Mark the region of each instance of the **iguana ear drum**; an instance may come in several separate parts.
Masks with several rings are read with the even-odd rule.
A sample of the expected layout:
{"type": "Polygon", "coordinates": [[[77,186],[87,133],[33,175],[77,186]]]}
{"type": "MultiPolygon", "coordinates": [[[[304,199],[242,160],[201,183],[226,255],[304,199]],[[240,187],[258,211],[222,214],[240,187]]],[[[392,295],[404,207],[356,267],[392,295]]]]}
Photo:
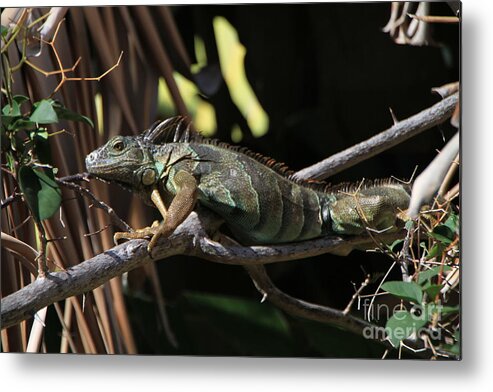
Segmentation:
{"type": "Polygon", "coordinates": [[[154,184],[156,179],[156,174],[155,170],[150,168],[145,168],[142,174],[142,179],[141,177],[142,184],[146,186],[154,184]]]}

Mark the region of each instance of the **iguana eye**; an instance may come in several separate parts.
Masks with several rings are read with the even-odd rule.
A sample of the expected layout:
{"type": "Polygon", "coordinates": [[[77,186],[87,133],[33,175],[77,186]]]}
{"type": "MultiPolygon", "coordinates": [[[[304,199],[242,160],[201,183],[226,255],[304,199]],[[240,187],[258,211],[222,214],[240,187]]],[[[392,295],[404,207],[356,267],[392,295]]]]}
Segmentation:
{"type": "Polygon", "coordinates": [[[112,146],[115,151],[119,152],[123,151],[124,147],[125,147],[124,142],[119,140],[114,143],[113,146],[112,146]]]}

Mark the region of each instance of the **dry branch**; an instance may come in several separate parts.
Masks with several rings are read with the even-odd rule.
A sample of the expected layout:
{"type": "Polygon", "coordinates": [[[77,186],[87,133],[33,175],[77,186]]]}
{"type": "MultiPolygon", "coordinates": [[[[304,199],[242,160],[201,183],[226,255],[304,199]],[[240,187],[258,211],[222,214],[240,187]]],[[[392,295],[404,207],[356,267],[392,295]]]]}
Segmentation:
{"type": "Polygon", "coordinates": [[[417,19],[417,20],[429,23],[459,23],[460,21],[459,17],[453,16],[435,16],[427,15],[421,16],[419,15],[409,14],[407,15],[413,19],[417,19]]]}
{"type": "Polygon", "coordinates": [[[355,247],[368,243],[368,237],[355,237],[349,241],[336,237],[329,237],[307,242],[275,246],[254,246],[250,247],[222,245],[207,238],[205,229],[218,224],[218,220],[210,214],[205,213],[199,217],[197,213],[192,213],[183,224],[179,226],[173,235],[161,241],[154,249],[152,259],[147,252],[147,240],[133,240],[117,246],[64,271],[51,273],[3,299],[1,310],[1,328],[7,328],[31,316],[38,310],[48,305],[69,297],[86,293],[98,287],[111,279],[146,263],[179,254],[194,256],[220,263],[249,266],[300,259],[331,252],[339,252],[343,249],[348,250],[350,246],[355,247]]]}
{"type": "Polygon", "coordinates": [[[406,119],[399,122],[390,128],[366,140],[332,156],[318,163],[297,172],[296,177],[300,178],[323,179],[342,171],[378,154],[420,133],[446,121],[453,114],[455,107],[459,100],[459,93],[457,92],[434,105],[406,119]]]}
{"type": "Polygon", "coordinates": [[[362,335],[365,328],[373,329],[375,326],[363,320],[345,313],[343,311],[303,301],[288,295],[277,288],[272,282],[267,274],[264,266],[260,265],[248,266],[245,267],[258,290],[267,299],[277,307],[282,309],[291,314],[297,316],[342,327],[357,334],[362,335]]]}
{"type": "Polygon", "coordinates": [[[413,185],[412,194],[409,209],[409,216],[414,219],[417,218],[422,205],[431,200],[433,196],[437,193],[449,170],[450,166],[459,152],[460,147],[459,144],[460,134],[458,131],[455,136],[450,140],[440,153],[416,179],[413,185]]]}

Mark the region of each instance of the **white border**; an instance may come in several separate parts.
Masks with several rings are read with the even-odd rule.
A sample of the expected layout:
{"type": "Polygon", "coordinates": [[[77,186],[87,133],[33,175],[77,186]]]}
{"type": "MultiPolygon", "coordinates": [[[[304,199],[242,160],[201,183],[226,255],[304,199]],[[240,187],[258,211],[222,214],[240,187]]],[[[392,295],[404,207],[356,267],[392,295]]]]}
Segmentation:
{"type": "MultiPolygon", "coordinates": [[[[107,387],[127,391],[167,390],[216,391],[308,391],[325,389],[340,390],[375,391],[390,390],[403,392],[421,390],[487,390],[493,385],[492,356],[493,327],[491,299],[493,258],[491,249],[493,177],[491,173],[493,166],[493,89],[492,76],[493,2],[481,0],[463,0],[463,137],[462,141],[463,181],[462,185],[463,251],[464,270],[463,277],[463,327],[464,359],[460,362],[401,361],[282,359],[208,358],[180,357],[103,356],[0,354],[0,389],[11,390],[29,388],[36,391],[61,388],[73,391],[97,391],[107,387]]],[[[5,0],[1,6],[31,6],[34,2],[5,0]]],[[[50,5],[82,5],[72,1],[49,1],[50,5]]],[[[84,1],[84,5],[98,5],[99,1],[84,1]]],[[[164,1],[145,1],[145,4],[162,4],[164,1]]],[[[118,4],[136,4],[129,1],[118,1],[118,4]]]]}

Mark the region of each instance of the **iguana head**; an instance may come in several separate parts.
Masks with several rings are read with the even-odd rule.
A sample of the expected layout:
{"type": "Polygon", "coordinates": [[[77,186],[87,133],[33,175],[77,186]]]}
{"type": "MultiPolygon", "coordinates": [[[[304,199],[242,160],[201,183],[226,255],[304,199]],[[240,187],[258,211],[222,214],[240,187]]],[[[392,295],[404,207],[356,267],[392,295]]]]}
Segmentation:
{"type": "Polygon", "coordinates": [[[157,180],[157,173],[154,161],[152,157],[151,148],[141,137],[117,136],[109,140],[106,144],[92,152],[87,156],[85,161],[88,173],[109,181],[114,181],[128,188],[139,189],[155,184],[157,180]]]}

